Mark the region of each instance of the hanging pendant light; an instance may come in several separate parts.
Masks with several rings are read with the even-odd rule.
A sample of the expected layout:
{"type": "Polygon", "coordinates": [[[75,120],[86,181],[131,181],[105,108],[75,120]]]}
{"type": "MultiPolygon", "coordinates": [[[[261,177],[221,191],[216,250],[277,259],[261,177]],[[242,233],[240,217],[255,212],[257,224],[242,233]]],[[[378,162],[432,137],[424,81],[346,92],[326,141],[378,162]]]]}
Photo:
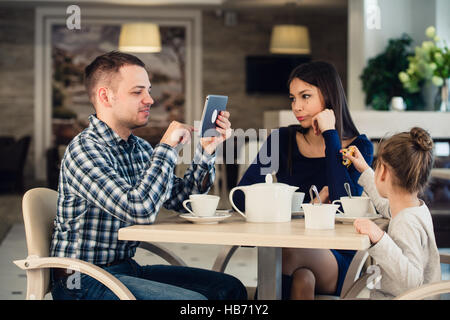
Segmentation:
{"type": "Polygon", "coordinates": [[[145,52],[152,53],[161,51],[161,40],[159,28],[158,24],[148,23],[128,23],[122,25],[119,40],[119,51],[134,52],[142,53],[145,52]]]}
{"type": "Polygon", "coordinates": [[[310,49],[309,33],[307,27],[303,26],[295,25],[275,25],[272,30],[270,45],[270,52],[277,54],[310,54],[311,50],[310,49]]]}

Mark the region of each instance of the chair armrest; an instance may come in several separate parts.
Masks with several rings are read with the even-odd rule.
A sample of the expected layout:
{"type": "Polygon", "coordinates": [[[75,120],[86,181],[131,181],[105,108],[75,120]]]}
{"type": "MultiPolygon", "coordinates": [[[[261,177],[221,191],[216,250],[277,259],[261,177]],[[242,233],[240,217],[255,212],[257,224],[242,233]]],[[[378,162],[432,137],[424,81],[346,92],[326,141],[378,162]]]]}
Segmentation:
{"type": "Polygon", "coordinates": [[[353,284],[360,276],[363,267],[369,255],[367,250],[358,250],[352,260],[345,277],[341,292],[341,298],[342,298],[347,295],[347,291],[351,288],[353,284]]]}
{"type": "Polygon", "coordinates": [[[366,273],[353,283],[347,291],[343,295],[341,292],[341,299],[356,299],[356,298],[361,291],[367,286],[367,281],[371,275],[372,274],[366,273]]]}
{"type": "Polygon", "coordinates": [[[150,252],[155,254],[159,256],[168,262],[172,265],[179,266],[187,266],[187,264],[178,256],[170,250],[158,244],[146,242],[140,242],[140,243],[139,247],[150,252]]]}
{"type": "Polygon", "coordinates": [[[234,246],[224,246],[216,258],[212,268],[212,271],[222,272],[223,273],[228,265],[229,261],[234,253],[234,252],[240,247],[236,245],[234,246]]]}
{"type": "Polygon", "coordinates": [[[450,264],[450,254],[446,253],[441,253],[440,256],[440,263],[446,264],[450,264]]]}
{"type": "Polygon", "coordinates": [[[450,281],[441,281],[437,282],[428,284],[420,286],[420,287],[409,290],[402,294],[394,298],[394,300],[421,300],[433,296],[441,294],[450,292],[450,281]]]}
{"type": "Polygon", "coordinates": [[[59,268],[75,270],[88,275],[99,281],[107,287],[122,300],[135,300],[134,295],[130,292],[128,288],[115,277],[103,269],[95,265],[78,259],[55,257],[47,257],[43,258],[39,257],[29,257],[26,259],[13,261],[20,268],[24,270],[32,270],[46,268],[59,268]]]}

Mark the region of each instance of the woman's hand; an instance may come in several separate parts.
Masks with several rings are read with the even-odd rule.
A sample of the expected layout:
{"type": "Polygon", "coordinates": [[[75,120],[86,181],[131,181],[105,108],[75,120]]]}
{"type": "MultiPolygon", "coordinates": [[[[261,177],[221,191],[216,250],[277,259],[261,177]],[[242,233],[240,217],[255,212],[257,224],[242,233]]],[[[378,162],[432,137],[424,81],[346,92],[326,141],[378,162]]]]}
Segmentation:
{"type": "MultiPolygon", "coordinates": [[[[330,202],[329,197],[329,193],[328,186],[324,186],[319,193],[319,196],[323,204],[324,203],[328,203],[330,202]]],[[[312,199],[311,198],[311,203],[319,203],[319,200],[316,198],[312,199]]]]}
{"type": "Polygon", "coordinates": [[[341,148],[340,152],[344,155],[343,156],[344,159],[349,159],[353,164],[356,169],[361,173],[365,171],[369,166],[365,160],[363,156],[359,150],[356,146],[352,146],[354,149],[354,153],[353,155],[349,153],[347,154],[343,153],[341,148]]]}
{"type": "Polygon", "coordinates": [[[357,232],[361,234],[365,234],[368,235],[371,242],[373,244],[377,243],[383,236],[384,235],[384,231],[379,228],[374,222],[368,219],[356,219],[353,224],[357,232]]]}
{"type": "Polygon", "coordinates": [[[335,123],[336,121],[334,111],[331,109],[326,109],[315,115],[312,119],[312,127],[314,131],[315,134],[318,135],[328,130],[332,130],[335,129],[335,123]]]}

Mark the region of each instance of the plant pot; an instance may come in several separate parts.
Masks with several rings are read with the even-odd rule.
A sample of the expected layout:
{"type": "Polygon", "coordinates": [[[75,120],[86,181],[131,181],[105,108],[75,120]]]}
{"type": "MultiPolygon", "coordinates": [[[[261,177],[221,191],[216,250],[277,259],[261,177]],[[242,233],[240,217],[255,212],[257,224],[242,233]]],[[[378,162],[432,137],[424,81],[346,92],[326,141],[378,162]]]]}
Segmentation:
{"type": "Polygon", "coordinates": [[[444,80],[444,82],[443,86],[440,87],[440,96],[439,107],[439,111],[443,112],[450,111],[450,99],[449,92],[450,78],[448,78],[444,80]]]}
{"type": "Polygon", "coordinates": [[[435,111],[435,105],[436,99],[439,94],[439,87],[435,86],[432,82],[431,80],[427,80],[422,87],[421,92],[422,97],[424,104],[423,109],[429,111],[435,111]]]}

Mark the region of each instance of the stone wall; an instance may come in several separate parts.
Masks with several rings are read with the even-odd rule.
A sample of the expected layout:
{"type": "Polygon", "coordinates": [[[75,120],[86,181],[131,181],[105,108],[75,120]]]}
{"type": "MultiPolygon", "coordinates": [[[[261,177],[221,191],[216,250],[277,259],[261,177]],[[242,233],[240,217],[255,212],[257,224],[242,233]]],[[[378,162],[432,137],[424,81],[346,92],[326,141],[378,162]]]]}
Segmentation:
{"type": "MultiPolygon", "coordinates": [[[[0,136],[9,135],[19,138],[25,135],[33,135],[34,127],[34,44],[34,8],[10,7],[4,7],[0,6],[0,136]]],[[[28,155],[25,171],[25,175],[28,177],[33,175],[33,141],[32,141],[28,155]]]]}

